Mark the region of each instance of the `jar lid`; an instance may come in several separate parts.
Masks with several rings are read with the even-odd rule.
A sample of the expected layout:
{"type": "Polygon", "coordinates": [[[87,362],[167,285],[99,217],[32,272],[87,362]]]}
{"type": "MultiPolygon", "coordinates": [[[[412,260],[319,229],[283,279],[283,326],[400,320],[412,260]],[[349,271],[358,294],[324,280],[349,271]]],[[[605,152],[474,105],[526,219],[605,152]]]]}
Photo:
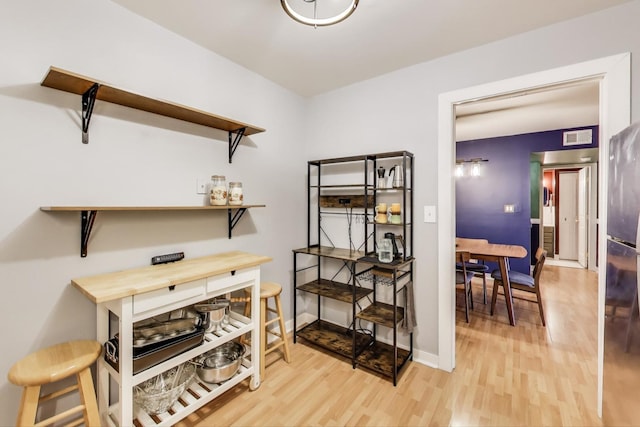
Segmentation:
{"type": "Polygon", "coordinates": [[[229,185],[232,186],[242,186],[242,183],[240,182],[230,182],[229,185]]]}
{"type": "Polygon", "coordinates": [[[226,176],[221,175],[212,175],[211,177],[212,181],[214,179],[223,179],[224,181],[225,177],[226,176]]]}

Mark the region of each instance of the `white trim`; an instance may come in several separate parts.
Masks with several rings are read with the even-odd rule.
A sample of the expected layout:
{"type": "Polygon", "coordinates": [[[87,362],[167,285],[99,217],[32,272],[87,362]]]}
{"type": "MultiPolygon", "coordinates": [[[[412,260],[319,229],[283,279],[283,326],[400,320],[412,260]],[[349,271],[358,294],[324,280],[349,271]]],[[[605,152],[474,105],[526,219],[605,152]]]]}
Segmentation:
{"type": "MultiPolygon", "coordinates": [[[[616,62],[611,64],[600,84],[600,117],[599,140],[600,151],[599,162],[599,200],[604,201],[599,206],[598,224],[607,224],[607,203],[603,203],[608,199],[608,171],[609,141],[611,137],[626,127],[631,123],[631,108],[630,104],[631,88],[631,54],[619,55],[616,62]]],[[[598,386],[597,392],[598,414],[602,418],[603,382],[604,354],[604,324],[606,277],[607,241],[606,226],[601,226],[599,230],[598,264],[599,268],[598,283],[598,386]]]]}
{"type": "MultiPolygon", "coordinates": [[[[298,315],[296,321],[299,328],[302,325],[310,324],[316,320],[316,318],[313,314],[304,312],[298,315]]],[[[292,323],[290,327],[289,325],[286,326],[288,330],[293,331],[293,325],[292,323]]]]}
{"type": "MultiPolygon", "coordinates": [[[[455,225],[454,182],[453,166],[455,162],[455,118],[454,109],[457,104],[504,94],[527,90],[555,84],[602,77],[600,85],[600,163],[599,174],[600,200],[606,200],[607,164],[608,142],[610,137],[630,124],[630,84],[631,80],[630,53],[624,53],[590,61],[445,93],[439,95],[438,140],[438,238],[438,289],[439,319],[438,357],[440,370],[451,371],[455,368],[455,290],[452,285],[453,279],[455,225]]],[[[599,274],[598,345],[598,415],[602,414],[603,323],[604,305],[604,274],[599,274]]],[[[600,226],[599,245],[599,265],[601,270],[606,264],[606,230],[600,226]]],[[[600,203],[599,221],[606,224],[606,203],[600,203]]]]}
{"type": "Polygon", "coordinates": [[[413,360],[414,362],[422,364],[431,368],[438,369],[438,355],[418,350],[414,348],[414,353],[413,360]]]}
{"type": "MultiPolygon", "coordinates": [[[[599,186],[598,183],[600,177],[598,163],[570,163],[568,164],[541,166],[541,172],[543,176],[545,171],[552,171],[557,169],[570,168],[581,168],[586,167],[590,168],[589,177],[588,231],[587,248],[588,253],[587,266],[588,269],[597,273],[598,269],[596,261],[598,250],[598,213],[597,206],[599,186]]],[[[544,227],[540,227],[539,234],[539,241],[543,242],[544,227]]],[[[539,202],[542,210],[542,202],[543,196],[541,192],[539,202]]],[[[542,221],[544,221],[543,211],[541,210],[542,221]]],[[[598,150],[599,155],[602,147],[599,145],[598,150]]],[[[550,256],[554,256],[555,254],[547,256],[548,261],[550,256]]]]}

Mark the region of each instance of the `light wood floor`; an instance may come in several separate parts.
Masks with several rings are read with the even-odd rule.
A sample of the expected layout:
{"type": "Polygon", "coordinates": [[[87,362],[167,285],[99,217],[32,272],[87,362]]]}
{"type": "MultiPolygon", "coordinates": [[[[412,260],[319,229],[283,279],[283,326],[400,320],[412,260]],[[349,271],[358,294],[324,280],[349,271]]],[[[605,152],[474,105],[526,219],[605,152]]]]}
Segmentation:
{"type": "Polygon", "coordinates": [[[249,392],[247,382],[236,387],[178,424],[183,427],[224,426],[463,426],[479,425],[496,426],[534,425],[539,426],[602,426],[596,414],[597,274],[584,270],[545,266],[542,277],[547,326],[542,328],[536,305],[516,301],[517,327],[509,326],[503,297],[499,299],[496,316],[489,316],[489,305],[482,304],[481,281],[474,282],[475,309],[471,314],[471,324],[466,324],[462,310],[457,313],[456,336],[457,368],[450,374],[412,362],[404,372],[396,388],[387,380],[359,369],[353,370],[350,364],[300,343],[291,346],[293,362],[288,365],[273,352],[274,359],[267,359],[266,378],[257,391],[249,392]]]}

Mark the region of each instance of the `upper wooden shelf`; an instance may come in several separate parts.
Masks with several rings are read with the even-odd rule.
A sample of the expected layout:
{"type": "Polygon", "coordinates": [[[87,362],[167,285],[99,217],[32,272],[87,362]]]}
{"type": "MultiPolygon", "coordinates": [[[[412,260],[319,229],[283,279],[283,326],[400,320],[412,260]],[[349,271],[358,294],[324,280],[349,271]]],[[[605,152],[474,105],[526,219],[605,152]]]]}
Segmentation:
{"type": "MultiPolygon", "coordinates": [[[[203,111],[171,102],[153,98],[115,87],[107,83],[51,66],[41,85],[84,96],[83,97],[83,132],[86,134],[88,130],[88,125],[93,107],[93,103],[96,99],[132,108],[201,125],[229,132],[230,143],[231,145],[231,133],[242,135],[250,135],[266,131],[265,129],[203,111]]],[[[82,142],[86,142],[86,135],[84,137],[82,142]]]]}

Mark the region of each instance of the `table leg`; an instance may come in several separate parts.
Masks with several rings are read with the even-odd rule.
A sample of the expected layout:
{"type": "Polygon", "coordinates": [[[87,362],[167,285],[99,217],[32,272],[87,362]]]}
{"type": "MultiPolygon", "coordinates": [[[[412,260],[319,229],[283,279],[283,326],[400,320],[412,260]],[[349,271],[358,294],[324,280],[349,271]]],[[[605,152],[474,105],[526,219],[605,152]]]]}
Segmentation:
{"type": "Polygon", "coordinates": [[[515,327],[515,317],[513,307],[513,300],[511,290],[507,264],[508,260],[504,257],[500,257],[499,266],[501,274],[504,292],[510,324],[515,327]]]}

